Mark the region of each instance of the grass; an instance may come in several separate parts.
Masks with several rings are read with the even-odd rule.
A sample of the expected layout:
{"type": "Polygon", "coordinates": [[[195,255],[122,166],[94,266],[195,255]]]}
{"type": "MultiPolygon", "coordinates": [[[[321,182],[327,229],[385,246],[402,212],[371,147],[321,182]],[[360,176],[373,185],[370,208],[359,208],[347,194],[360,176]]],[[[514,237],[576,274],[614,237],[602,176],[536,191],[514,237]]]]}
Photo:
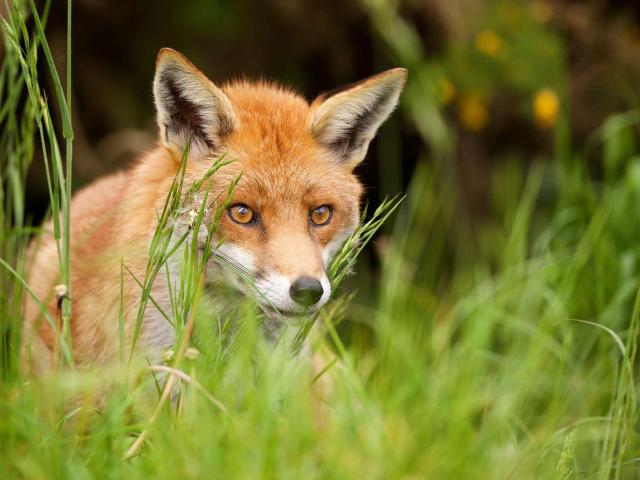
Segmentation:
{"type": "MultiPolygon", "coordinates": [[[[369,235],[387,219],[388,233],[378,244],[382,260],[379,273],[370,276],[364,263],[317,319],[328,327],[325,340],[340,359],[320,376],[332,378],[331,388],[318,394],[306,356],[291,353],[307,332],[294,329],[274,347],[262,338],[255,306],[245,298],[232,313],[222,311],[206,294],[202,279],[203,262],[190,236],[173,236],[171,217],[183,206],[184,188],[178,175],[151,247],[147,275],[139,280],[143,302],[153,302],[148,286],[170,255],[184,255],[184,266],[169,316],[178,332],[176,350],[163,368],[129,362],[131,354],[122,349],[122,367],[93,373],[66,367],[52,378],[39,381],[22,378],[17,369],[20,322],[26,244],[34,231],[24,213],[26,171],[38,147],[50,178],[51,214],[62,219],[57,227],[62,270],[70,268],[65,253],[71,158],[60,155],[54,123],[36,72],[37,55],[46,44],[41,27],[29,34],[23,10],[15,9],[3,29],[8,52],[0,72],[1,223],[0,324],[2,331],[2,380],[0,384],[0,471],[4,478],[506,478],[637,478],[639,461],[637,364],[640,270],[640,156],[636,148],[638,111],[611,117],[584,150],[573,149],[562,119],[556,128],[554,157],[523,168],[521,163],[502,161],[494,173],[491,206],[485,218],[469,227],[456,178],[445,164],[452,140],[450,132],[428,130],[429,121],[440,122],[428,95],[420,92],[433,69],[424,67],[424,76],[411,85],[404,110],[434,145],[435,162],[420,161],[394,220],[386,216],[397,203],[389,203],[361,226],[358,239],[349,240],[331,273],[335,283],[343,279],[369,235]],[[592,175],[585,157],[596,158],[602,175],[592,175]],[[230,341],[224,333],[231,322],[240,325],[230,341]],[[173,383],[180,392],[172,403],[169,398],[173,383]]],[[[400,20],[381,8],[372,12],[378,29],[400,20]]],[[[193,228],[199,232],[207,201],[205,188],[193,228]]],[[[64,112],[68,103],[60,86],[56,99],[64,112]]],[[[419,51],[406,60],[420,65],[419,51]]],[[[215,223],[206,231],[210,242],[215,223]]]]}

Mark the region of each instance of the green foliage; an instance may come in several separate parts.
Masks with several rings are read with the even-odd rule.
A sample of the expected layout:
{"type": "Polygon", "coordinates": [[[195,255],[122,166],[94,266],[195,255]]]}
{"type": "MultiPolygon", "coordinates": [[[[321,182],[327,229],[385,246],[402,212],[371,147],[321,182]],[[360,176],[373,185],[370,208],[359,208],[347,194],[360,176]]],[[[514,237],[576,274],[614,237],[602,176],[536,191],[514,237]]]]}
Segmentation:
{"type": "MultiPolygon", "coordinates": [[[[198,256],[194,236],[175,236],[172,219],[195,193],[203,194],[192,231],[199,232],[207,203],[206,182],[226,160],[216,160],[206,178],[184,192],[181,174],[176,178],[151,246],[146,277],[138,280],[143,303],[152,302],[150,284],[172,255],[183,254],[184,269],[172,295],[173,312],[165,312],[178,332],[175,352],[165,365],[152,367],[123,361],[121,367],[84,371],[68,368],[51,378],[24,380],[16,370],[25,266],[24,251],[31,231],[23,211],[25,176],[38,138],[50,177],[52,212],[55,219],[68,202],[63,165],[44,94],[38,85],[35,64],[43,36],[30,38],[18,8],[3,29],[8,54],[0,72],[0,200],[0,326],[2,330],[2,381],[0,385],[0,470],[5,478],[474,478],[569,478],[636,478],[639,453],[637,352],[640,324],[640,184],[640,156],[637,150],[638,112],[612,116],[598,133],[597,150],[580,151],[570,145],[563,112],[554,127],[555,156],[523,166],[511,158],[500,159],[492,175],[489,207],[484,218],[471,223],[450,164],[452,138],[437,99],[442,70],[424,57],[412,31],[388,3],[370,0],[363,3],[391,53],[415,68],[402,109],[431,149],[434,162],[420,161],[389,233],[377,242],[381,270],[371,279],[363,272],[350,280],[363,286],[358,295],[339,294],[318,316],[339,359],[322,372],[312,372],[306,355],[292,356],[292,346],[307,334],[292,328],[275,347],[264,340],[255,304],[241,298],[231,313],[204,294],[202,275],[206,257],[198,256]],[[603,178],[595,176],[584,158],[596,158],[603,178]],[[240,327],[228,336],[231,320],[240,327]],[[329,389],[315,388],[330,378],[329,389]],[[385,30],[397,26],[397,37],[385,30]]],[[[340,283],[362,248],[398,204],[391,200],[372,215],[338,255],[330,274],[340,283]]],[[[397,152],[382,145],[389,165],[397,152]]],[[[62,239],[69,225],[61,221],[58,230],[62,239]]],[[[209,243],[216,221],[206,230],[209,243]]],[[[123,264],[122,278],[130,274],[123,264]]]]}

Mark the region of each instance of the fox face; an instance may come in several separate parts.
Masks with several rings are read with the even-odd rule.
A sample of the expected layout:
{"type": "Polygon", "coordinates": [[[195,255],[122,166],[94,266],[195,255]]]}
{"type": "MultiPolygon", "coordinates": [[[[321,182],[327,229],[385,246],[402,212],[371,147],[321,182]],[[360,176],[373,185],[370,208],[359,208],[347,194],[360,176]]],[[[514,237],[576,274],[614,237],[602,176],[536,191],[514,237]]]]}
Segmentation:
{"type": "Polygon", "coordinates": [[[212,262],[229,264],[253,279],[255,289],[252,293],[268,316],[297,317],[316,310],[326,303],[332,292],[326,271],[334,255],[358,225],[362,187],[352,170],[365,158],[369,144],[379,127],[395,108],[406,79],[406,69],[393,69],[342,89],[322,95],[310,104],[296,93],[265,83],[235,82],[219,88],[177,51],[164,49],[159,52],[154,83],[154,93],[161,143],[178,162],[190,141],[185,177],[197,179],[212,165],[210,159],[222,156],[233,161],[216,173],[212,192],[219,205],[228,205],[221,218],[215,235],[220,244],[213,253],[212,262]],[[230,198],[225,197],[227,185],[238,176],[239,180],[230,198]]]}

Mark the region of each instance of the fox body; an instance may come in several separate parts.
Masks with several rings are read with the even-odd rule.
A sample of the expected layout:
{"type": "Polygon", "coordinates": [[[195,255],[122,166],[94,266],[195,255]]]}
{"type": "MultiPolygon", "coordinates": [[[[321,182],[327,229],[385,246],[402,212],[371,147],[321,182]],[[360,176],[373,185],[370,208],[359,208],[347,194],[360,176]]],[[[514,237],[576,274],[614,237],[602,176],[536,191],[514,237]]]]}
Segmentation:
{"type": "MultiPolygon", "coordinates": [[[[332,290],[325,271],[334,254],[357,226],[362,188],[352,169],[362,160],[377,129],[394,109],[406,78],[405,69],[393,69],[332,93],[322,95],[310,104],[295,93],[270,84],[241,81],[218,88],[182,55],[172,49],[162,49],[157,57],[154,92],[159,130],[159,147],[143,156],[128,170],[100,179],[75,195],[71,207],[72,316],[70,325],[74,359],[77,364],[103,363],[116,357],[119,347],[119,318],[124,312],[126,341],[131,339],[142,290],[133,277],[143,280],[148,260],[149,246],[165,201],[181,163],[183,152],[188,151],[184,173],[184,190],[205,176],[215,158],[231,158],[211,179],[209,198],[229,208],[220,216],[208,272],[218,270],[220,257],[253,276],[258,300],[268,317],[288,318],[315,311],[328,301],[332,290]],[[132,274],[125,274],[121,295],[122,263],[132,274]],[[228,199],[230,182],[240,179],[228,199]]],[[[41,238],[31,245],[29,284],[55,320],[61,318],[54,288],[60,281],[58,256],[50,222],[41,238]]],[[[52,366],[57,334],[45,319],[39,306],[29,297],[24,305],[23,362],[31,371],[46,371],[52,366]]],[[[148,304],[142,321],[139,345],[154,359],[173,344],[172,328],[157,307],[171,313],[168,282],[162,269],[152,286],[152,295],[157,305],[148,304]]]]}

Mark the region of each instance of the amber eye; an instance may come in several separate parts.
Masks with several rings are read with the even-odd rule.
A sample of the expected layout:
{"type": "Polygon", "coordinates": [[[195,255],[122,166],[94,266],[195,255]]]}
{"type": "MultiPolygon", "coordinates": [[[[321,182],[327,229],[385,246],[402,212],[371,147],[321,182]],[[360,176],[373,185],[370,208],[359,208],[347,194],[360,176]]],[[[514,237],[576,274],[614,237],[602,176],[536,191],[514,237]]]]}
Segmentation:
{"type": "Polygon", "coordinates": [[[228,208],[227,211],[230,218],[236,223],[245,225],[253,222],[255,216],[253,210],[244,204],[235,204],[228,208]]]}
{"type": "Polygon", "coordinates": [[[310,218],[312,223],[317,226],[321,226],[329,224],[332,218],[332,212],[331,208],[327,205],[323,205],[312,210],[310,214],[310,218]]]}

